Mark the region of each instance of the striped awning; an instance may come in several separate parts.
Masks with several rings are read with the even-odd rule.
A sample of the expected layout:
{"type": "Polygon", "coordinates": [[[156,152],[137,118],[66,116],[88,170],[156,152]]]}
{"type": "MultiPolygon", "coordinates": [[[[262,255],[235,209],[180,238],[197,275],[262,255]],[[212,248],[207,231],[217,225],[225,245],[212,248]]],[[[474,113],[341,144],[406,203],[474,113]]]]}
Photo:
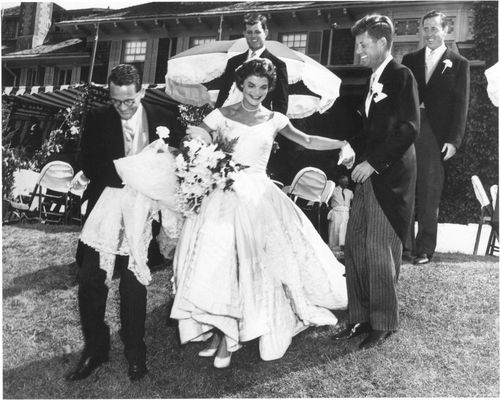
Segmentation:
{"type": "MultiPolygon", "coordinates": [[[[36,86],[4,87],[2,91],[2,97],[6,97],[15,101],[55,108],[64,108],[71,107],[74,103],[82,100],[82,94],[85,89],[86,85],[81,84],[75,85],[47,86],[36,86]]],[[[165,93],[165,84],[143,84],[143,88],[146,89],[145,101],[162,105],[175,105],[179,104],[165,93]]],[[[88,100],[88,107],[92,109],[98,107],[109,104],[107,85],[91,84],[88,100]]]]}

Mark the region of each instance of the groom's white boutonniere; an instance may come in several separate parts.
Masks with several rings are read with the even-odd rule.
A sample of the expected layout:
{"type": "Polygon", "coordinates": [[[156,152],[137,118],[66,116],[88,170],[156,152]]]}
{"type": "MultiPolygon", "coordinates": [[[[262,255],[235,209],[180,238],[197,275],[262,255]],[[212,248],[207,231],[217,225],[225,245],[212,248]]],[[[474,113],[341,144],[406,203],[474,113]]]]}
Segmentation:
{"type": "Polygon", "coordinates": [[[387,97],[387,93],[386,95],[383,91],[383,84],[382,84],[379,82],[374,82],[372,86],[373,98],[374,102],[377,103],[387,97]]]}
{"type": "Polygon", "coordinates": [[[443,60],[443,62],[444,66],[442,71],[441,73],[443,74],[447,67],[448,68],[452,68],[453,64],[451,60],[450,59],[447,59],[443,60]]]}
{"type": "Polygon", "coordinates": [[[163,126],[158,126],[156,129],[156,133],[160,138],[164,139],[168,139],[169,137],[170,131],[167,127],[163,126]]]}

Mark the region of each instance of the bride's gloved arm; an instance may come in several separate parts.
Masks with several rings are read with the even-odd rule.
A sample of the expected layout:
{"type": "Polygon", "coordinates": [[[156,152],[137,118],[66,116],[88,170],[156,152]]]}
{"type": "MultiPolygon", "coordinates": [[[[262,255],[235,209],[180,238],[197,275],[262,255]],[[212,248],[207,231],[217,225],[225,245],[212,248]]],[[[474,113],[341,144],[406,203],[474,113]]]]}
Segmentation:
{"type": "Polygon", "coordinates": [[[355,154],[353,150],[347,141],[328,138],[320,136],[309,135],[296,128],[289,122],[285,127],[280,130],[280,133],[288,139],[308,149],[315,150],[330,150],[341,149],[339,157],[339,164],[344,164],[347,168],[351,168],[354,162],[355,154]]]}

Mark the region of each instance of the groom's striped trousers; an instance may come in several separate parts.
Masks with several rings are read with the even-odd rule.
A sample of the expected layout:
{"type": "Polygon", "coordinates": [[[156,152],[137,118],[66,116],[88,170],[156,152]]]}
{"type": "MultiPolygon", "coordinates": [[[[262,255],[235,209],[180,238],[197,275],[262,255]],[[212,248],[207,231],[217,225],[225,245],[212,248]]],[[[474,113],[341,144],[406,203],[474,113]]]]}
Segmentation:
{"type": "Polygon", "coordinates": [[[370,177],[365,182],[356,184],[354,197],[347,229],[345,245],[345,260],[348,300],[349,322],[352,324],[360,322],[369,322],[374,330],[397,330],[399,320],[398,313],[397,284],[401,262],[402,252],[402,243],[379,204],[375,196],[370,177]]]}

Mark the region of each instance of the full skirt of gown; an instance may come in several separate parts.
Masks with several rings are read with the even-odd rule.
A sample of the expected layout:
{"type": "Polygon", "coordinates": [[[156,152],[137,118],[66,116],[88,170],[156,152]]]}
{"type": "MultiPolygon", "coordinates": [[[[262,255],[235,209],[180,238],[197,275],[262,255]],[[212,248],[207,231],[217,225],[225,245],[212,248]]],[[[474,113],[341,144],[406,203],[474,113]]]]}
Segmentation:
{"type": "Polygon", "coordinates": [[[347,308],[347,293],[343,265],[339,263],[302,211],[262,172],[241,171],[237,175],[231,191],[216,190],[204,199],[199,213],[185,220],[174,258],[174,270],[176,294],[171,314],[172,318],[178,319],[181,342],[207,340],[212,334],[212,329],[217,328],[225,334],[229,351],[236,351],[242,342],[258,338],[261,358],[266,361],[281,358],[290,344],[293,336],[311,325],[336,325],[337,319],[330,310],[347,308]]]}

